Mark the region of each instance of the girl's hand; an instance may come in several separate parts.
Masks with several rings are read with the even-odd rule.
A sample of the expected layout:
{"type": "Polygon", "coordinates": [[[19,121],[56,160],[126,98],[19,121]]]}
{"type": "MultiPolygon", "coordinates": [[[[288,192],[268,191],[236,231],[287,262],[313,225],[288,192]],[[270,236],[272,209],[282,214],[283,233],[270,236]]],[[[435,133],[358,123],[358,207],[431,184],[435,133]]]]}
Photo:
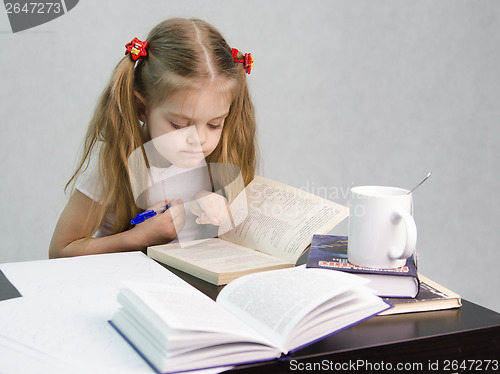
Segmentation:
{"type": "Polygon", "coordinates": [[[201,224],[210,224],[219,226],[225,223],[229,218],[229,207],[227,201],[223,196],[207,191],[201,191],[194,195],[192,200],[190,203],[190,209],[193,214],[197,216],[196,223],[201,224]]]}
{"type": "Polygon", "coordinates": [[[158,211],[168,203],[169,205],[169,209],[162,213],[158,213],[154,217],[147,219],[143,222],[137,225],[132,229],[136,234],[140,236],[142,242],[147,246],[158,245],[168,243],[177,237],[177,233],[183,228],[185,221],[185,212],[183,202],[180,200],[163,201],[159,202],[148,209],[158,211]]]}

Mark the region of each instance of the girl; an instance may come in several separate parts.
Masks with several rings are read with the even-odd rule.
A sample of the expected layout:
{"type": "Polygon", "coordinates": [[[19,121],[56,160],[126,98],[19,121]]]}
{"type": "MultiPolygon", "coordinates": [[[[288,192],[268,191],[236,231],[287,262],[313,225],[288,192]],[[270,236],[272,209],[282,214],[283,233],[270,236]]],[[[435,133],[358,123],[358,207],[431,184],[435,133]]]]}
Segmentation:
{"type": "Polygon", "coordinates": [[[246,185],[253,179],[256,166],[256,145],[254,112],[246,81],[246,73],[250,73],[253,62],[250,54],[243,55],[230,47],[214,27],[200,20],[172,19],[158,24],[143,43],[137,39],[126,45],[128,54],[119,62],[109,83],[100,98],[86,136],[83,155],[78,167],[66,186],[75,185],[69,200],[58,221],[49,247],[49,258],[124,251],[144,250],[149,246],[170,242],[186,229],[189,215],[195,215],[197,226],[209,223],[217,225],[226,219],[227,213],[223,198],[206,190],[220,189],[233,178],[225,171],[214,174],[211,165],[235,165],[241,172],[242,181],[246,185]],[[136,225],[131,224],[131,219],[146,208],[154,210],[157,215],[136,225]],[[188,209],[184,208],[184,198],[193,200],[188,209]]]}

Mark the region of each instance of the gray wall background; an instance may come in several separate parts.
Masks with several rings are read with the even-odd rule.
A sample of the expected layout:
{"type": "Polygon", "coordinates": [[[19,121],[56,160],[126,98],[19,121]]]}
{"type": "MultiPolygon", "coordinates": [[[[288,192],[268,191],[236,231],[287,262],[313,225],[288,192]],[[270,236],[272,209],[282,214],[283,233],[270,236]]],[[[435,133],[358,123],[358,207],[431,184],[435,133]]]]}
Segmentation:
{"type": "MultiPolygon", "coordinates": [[[[376,184],[410,188],[431,170],[434,176],[414,194],[414,211],[419,233],[419,271],[461,294],[465,298],[500,311],[498,266],[500,262],[499,238],[500,175],[497,163],[500,115],[500,1],[490,0],[366,0],[292,1],[288,0],[220,1],[103,1],[83,0],[68,14],[36,28],[12,35],[5,11],[0,10],[1,72],[0,93],[1,142],[0,153],[0,263],[47,258],[48,245],[59,215],[67,200],[62,190],[73,170],[95,102],[124,50],[124,45],[134,37],[143,38],[156,23],[174,16],[202,18],[216,25],[231,45],[254,54],[255,66],[249,80],[258,119],[262,175],[302,188],[340,203],[347,203],[349,190],[353,185],[376,184]]],[[[347,221],[333,231],[347,234],[347,221]]]]}

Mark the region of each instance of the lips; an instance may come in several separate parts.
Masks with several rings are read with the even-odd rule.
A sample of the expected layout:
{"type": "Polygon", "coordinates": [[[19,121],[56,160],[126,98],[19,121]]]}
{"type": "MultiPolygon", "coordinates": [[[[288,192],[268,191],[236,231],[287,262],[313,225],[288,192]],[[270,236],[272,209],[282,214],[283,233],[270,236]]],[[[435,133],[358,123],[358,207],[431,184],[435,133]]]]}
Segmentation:
{"type": "Polygon", "coordinates": [[[202,155],[203,153],[203,151],[201,150],[184,150],[186,151],[181,151],[184,153],[188,155],[196,156],[198,155],[202,155]]]}

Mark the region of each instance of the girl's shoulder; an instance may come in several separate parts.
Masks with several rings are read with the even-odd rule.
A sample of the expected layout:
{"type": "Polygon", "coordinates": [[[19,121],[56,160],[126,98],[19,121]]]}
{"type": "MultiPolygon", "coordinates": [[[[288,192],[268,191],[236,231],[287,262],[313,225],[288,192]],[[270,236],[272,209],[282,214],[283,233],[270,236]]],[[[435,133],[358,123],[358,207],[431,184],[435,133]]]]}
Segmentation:
{"type": "Polygon", "coordinates": [[[92,151],[89,156],[85,161],[76,179],[75,188],[93,200],[98,201],[102,194],[102,181],[99,175],[99,162],[100,152],[102,145],[101,143],[95,145],[92,151]]]}

